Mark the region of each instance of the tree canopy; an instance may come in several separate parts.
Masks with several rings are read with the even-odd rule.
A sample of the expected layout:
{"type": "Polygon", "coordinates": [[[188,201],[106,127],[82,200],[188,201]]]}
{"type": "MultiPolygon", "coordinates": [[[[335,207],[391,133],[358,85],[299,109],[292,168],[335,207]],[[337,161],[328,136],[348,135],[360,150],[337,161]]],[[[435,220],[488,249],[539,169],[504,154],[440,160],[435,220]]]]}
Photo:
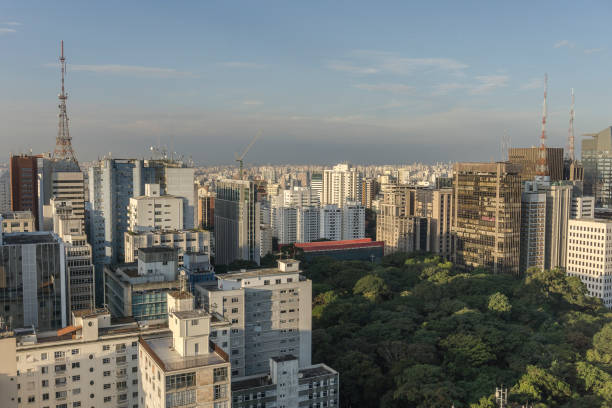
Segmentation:
{"type": "Polygon", "coordinates": [[[560,270],[543,271],[529,270],[523,278],[490,274],[485,269],[465,270],[430,254],[394,254],[384,258],[380,264],[318,258],[303,266],[305,275],[313,280],[313,362],[324,362],[339,371],[341,388],[340,402],[343,407],[454,407],[486,408],[494,406],[494,388],[504,385],[509,389],[510,406],[520,406],[528,402],[535,407],[575,407],[612,406],[612,316],[599,299],[588,297],[584,285],[576,277],[568,277],[560,270]]]}

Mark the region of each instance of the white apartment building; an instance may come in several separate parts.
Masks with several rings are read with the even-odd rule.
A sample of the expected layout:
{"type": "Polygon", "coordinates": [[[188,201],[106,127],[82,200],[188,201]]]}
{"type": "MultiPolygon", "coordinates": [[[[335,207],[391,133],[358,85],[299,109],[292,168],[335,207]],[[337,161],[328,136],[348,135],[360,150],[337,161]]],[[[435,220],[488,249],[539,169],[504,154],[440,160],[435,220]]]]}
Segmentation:
{"type": "Polygon", "coordinates": [[[568,275],[579,277],[586,286],[590,296],[598,297],[602,299],[605,306],[611,309],[612,305],[612,221],[608,220],[590,219],[569,219],[567,243],[567,265],[566,270],[568,275]]]}
{"type": "MultiPolygon", "coordinates": [[[[197,284],[194,289],[199,293],[201,303],[209,310],[220,314],[231,323],[230,359],[233,377],[240,377],[263,373],[269,369],[269,358],[290,355],[298,356],[300,368],[311,365],[312,298],[312,282],[301,276],[298,261],[286,259],[278,261],[278,268],[268,268],[219,274],[216,288],[197,284]]],[[[215,337],[217,333],[211,333],[211,338],[215,337]]]]}
{"type": "Polygon", "coordinates": [[[285,244],[291,244],[296,242],[297,224],[297,208],[293,207],[283,207],[276,208],[275,213],[275,221],[274,225],[276,230],[275,234],[278,239],[278,243],[282,245],[285,244]]]}
{"type": "Polygon", "coordinates": [[[342,240],[342,209],[335,205],[326,205],[321,207],[320,212],[320,237],[334,241],[342,240]]]}
{"type": "Polygon", "coordinates": [[[348,201],[342,208],[342,240],[350,240],[365,238],[365,207],[359,202],[352,202],[348,201]]]}
{"type": "Polygon", "coordinates": [[[34,217],[30,211],[14,211],[16,212],[8,211],[10,212],[5,212],[0,215],[1,224],[2,228],[2,232],[6,233],[17,232],[32,232],[36,230],[35,221],[34,217]]]}
{"type": "Polygon", "coordinates": [[[296,242],[303,243],[311,242],[320,238],[320,211],[319,207],[309,206],[297,208],[297,215],[296,242]]]}
{"type": "Polygon", "coordinates": [[[168,310],[170,335],[140,337],[138,362],[140,407],[169,408],[182,406],[216,408],[230,408],[231,386],[230,364],[227,354],[216,344],[210,340],[212,331],[217,331],[222,327],[228,328],[227,322],[202,310],[193,310],[193,296],[187,292],[182,291],[168,294],[168,310]]]}
{"type": "Polygon", "coordinates": [[[570,218],[595,218],[595,198],[587,196],[573,196],[572,199],[570,218]]]}
{"type": "Polygon", "coordinates": [[[291,207],[308,206],[316,206],[320,205],[320,196],[319,192],[310,188],[304,187],[293,187],[293,189],[283,191],[283,205],[291,207]]]}
{"type": "Polygon", "coordinates": [[[323,173],[323,187],[321,201],[321,205],[333,204],[342,207],[346,201],[361,201],[362,185],[362,175],[354,168],[349,164],[345,163],[334,166],[332,170],[325,170],[323,173]]]}
{"type": "Polygon", "coordinates": [[[3,408],[32,407],[86,407],[110,407],[133,408],[138,407],[138,338],[142,335],[167,333],[167,327],[159,326],[140,327],[134,322],[125,322],[121,324],[111,324],[110,312],[103,309],[74,312],[72,325],[55,332],[38,333],[34,332],[15,332],[15,336],[0,339],[0,363],[6,376],[5,381],[0,382],[3,408]]]}
{"type": "Polygon", "coordinates": [[[178,250],[178,255],[179,265],[183,265],[183,257],[186,252],[194,252],[210,254],[211,239],[211,235],[210,231],[202,230],[158,230],[154,231],[147,231],[135,233],[127,231],[124,236],[125,258],[125,263],[135,262],[138,258],[138,250],[141,248],[149,248],[157,246],[167,246],[178,250]]]}
{"type": "Polygon", "coordinates": [[[179,230],[183,229],[183,220],[184,198],[167,195],[161,196],[159,184],[145,184],[145,196],[133,197],[129,199],[128,220],[129,230],[133,232],[138,232],[156,230],[179,230]]]}

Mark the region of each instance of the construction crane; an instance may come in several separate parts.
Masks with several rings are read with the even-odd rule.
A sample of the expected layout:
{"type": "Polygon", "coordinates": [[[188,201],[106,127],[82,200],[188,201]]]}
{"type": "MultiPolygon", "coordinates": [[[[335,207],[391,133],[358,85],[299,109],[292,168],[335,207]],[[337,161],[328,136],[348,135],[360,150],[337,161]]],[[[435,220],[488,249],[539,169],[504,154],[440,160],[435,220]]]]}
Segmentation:
{"type": "Polygon", "coordinates": [[[242,180],[243,178],[243,162],[244,158],[256,141],[260,136],[262,132],[260,131],[259,131],[252,140],[241,155],[235,154],[235,161],[239,162],[239,179],[242,180]]]}

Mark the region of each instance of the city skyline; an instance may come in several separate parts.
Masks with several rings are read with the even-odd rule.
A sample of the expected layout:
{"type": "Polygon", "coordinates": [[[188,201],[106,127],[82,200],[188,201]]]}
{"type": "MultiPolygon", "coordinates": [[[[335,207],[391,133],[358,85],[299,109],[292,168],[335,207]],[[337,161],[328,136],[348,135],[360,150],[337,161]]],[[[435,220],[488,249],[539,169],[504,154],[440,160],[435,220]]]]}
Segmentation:
{"type": "Polygon", "coordinates": [[[300,8],[272,2],[265,9],[246,3],[235,4],[190,2],[179,5],[153,4],[144,15],[138,7],[122,7],[120,14],[107,5],[84,5],[74,2],[61,9],[41,2],[34,8],[13,2],[0,6],[0,48],[9,57],[0,68],[0,74],[6,78],[0,116],[4,124],[6,152],[52,151],[57,129],[57,95],[60,86],[58,57],[60,39],[66,41],[68,110],[74,147],[79,160],[91,160],[110,151],[115,156],[141,156],[159,140],[199,164],[230,164],[257,131],[264,131],[247,158],[249,164],[302,162],[310,155],[313,163],[329,164],[343,160],[362,163],[421,162],[501,159],[501,140],[507,133],[512,146],[527,147],[538,143],[544,71],[549,73],[549,146],[566,146],[571,87],[576,89],[576,134],[595,132],[609,126],[604,106],[609,89],[604,68],[612,56],[602,40],[610,6],[604,2],[588,9],[569,3],[554,8],[546,4],[514,3],[503,8],[488,4],[396,5],[389,9],[363,3],[339,4],[311,3],[300,8]]]}

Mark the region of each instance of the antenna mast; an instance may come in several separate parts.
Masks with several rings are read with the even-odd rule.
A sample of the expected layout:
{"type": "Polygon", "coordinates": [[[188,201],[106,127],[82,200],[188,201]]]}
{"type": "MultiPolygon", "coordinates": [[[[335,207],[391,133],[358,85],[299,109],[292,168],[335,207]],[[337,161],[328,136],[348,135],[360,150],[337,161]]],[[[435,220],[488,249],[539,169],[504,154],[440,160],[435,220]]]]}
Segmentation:
{"type": "Polygon", "coordinates": [[[70,161],[78,165],[72,146],[69,132],[66,102],[68,96],[65,92],[65,86],[66,60],[64,54],[64,45],[62,39],[61,44],[61,55],[59,59],[61,67],[61,92],[58,96],[60,102],[59,105],[59,119],[58,134],[56,140],[56,146],[53,155],[53,160],[65,160],[70,161]]]}
{"type": "Polygon", "coordinates": [[[544,81],[544,99],[543,104],[542,125],[542,129],[540,138],[539,157],[537,163],[536,175],[540,176],[549,176],[547,159],[546,138],[547,137],[546,132],[547,108],[547,74],[545,74],[544,81]]]}
{"type": "Polygon", "coordinates": [[[574,145],[575,141],[574,136],[574,115],[575,115],[574,111],[575,103],[574,94],[574,90],[572,87],[571,92],[571,100],[572,98],[570,114],[569,129],[569,157],[572,163],[575,161],[575,156],[574,145]]]}

